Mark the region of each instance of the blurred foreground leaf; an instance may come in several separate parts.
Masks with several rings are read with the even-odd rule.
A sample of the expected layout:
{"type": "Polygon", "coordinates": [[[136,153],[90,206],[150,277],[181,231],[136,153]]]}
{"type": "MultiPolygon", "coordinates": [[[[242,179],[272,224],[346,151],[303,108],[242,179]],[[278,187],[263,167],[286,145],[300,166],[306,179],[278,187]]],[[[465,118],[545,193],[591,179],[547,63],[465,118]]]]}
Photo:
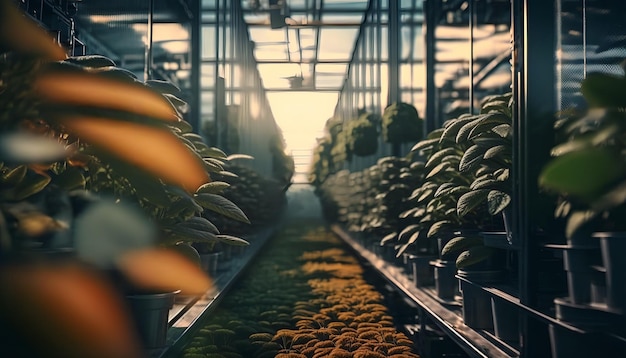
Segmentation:
{"type": "Polygon", "coordinates": [[[191,295],[200,295],[205,293],[211,286],[211,279],[194,263],[173,250],[161,248],[147,249],[129,252],[121,256],[118,262],[118,266],[128,280],[138,288],[145,290],[161,292],[168,292],[180,289],[182,294],[191,295]]]}
{"type": "Polygon", "coordinates": [[[137,358],[142,356],[134,330],[120,297],[110,284],[95,272],[75,263],[39,263],[24,265],[6,265],[0,268],[0,325],[2,332],[11,332],[0,337],[0,356],[52,357],[82,358],[86,357],[101,358],[117,357],[122,358],[137,358]]]}

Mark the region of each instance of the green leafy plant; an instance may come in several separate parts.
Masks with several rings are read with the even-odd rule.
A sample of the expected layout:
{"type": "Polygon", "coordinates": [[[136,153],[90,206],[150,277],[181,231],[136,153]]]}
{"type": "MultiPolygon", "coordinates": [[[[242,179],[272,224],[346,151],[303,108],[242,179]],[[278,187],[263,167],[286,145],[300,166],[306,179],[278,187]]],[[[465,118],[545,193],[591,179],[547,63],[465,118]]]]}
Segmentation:
{"type": "Polygon", "coordinates": [[[383,139],[389,143],[395,143],[416,142],[422,138],[424,133],[424,128],[423,119],[420,118],[416,108],[410,104],[401,102],[395,102],[386,107],[382,116],[382,129],[383,139]]]}
{"type": "Polygon", "coordinates": [[[559,203],[555,213],[555,217],[567,219],[566,236],[570,237],[584,226],[590,225],[594,231],[621,231],[625,229],[623,218],[626,213],[626,161],[624,156],[626,144],[626,77],[597,73],[591,73],[581,82],[581,92],[589,108],[567,110],[561,113],[555,123],[555,127],[559,136],[559,144],[552,149],[552,159],[546,165],[539,176],[539,185],[545,189],[559,195],[559,203]]]}
{"type": "MultiPolygon", "coordinates": [[[[89,356],[96,352],[102,356],[137,357],[142,355],[124,305],[105,272],[117,270],[136,286],[150,290],[180,290],[189,294],[203,294],[212,283],[198,267],[175,252],[157,247],[157,230],[145,213],[154,211],[158,218],[181,200],[202,201],[197,191],[210,181],[208,166],[214,168],[215,158],[190,140],[188,123],[181,120],[176,97],[160,91],[169,87],[163,82],[140,83],[129,72],[115,67],[112,61],[101,56],[67,58],[64,49],[54,43],[47,33],[7,0],[0,0],[0,133],[2,146],[0,150],[0,254],[2,258],[0,269],[2,330],[13,334],[22,344],[19,348],[2,336],[1,352],[11,356],[15,347],[22,356],[42,356],[50,354],[71,357],[89,356]],[[53,260],[44,248],[59,249],[68,245],[56,246],[49,236],[63,229],[74,234],[75,254],[65,254],[53,260]],[[113,200],[96,199],[94,191],[111,194],[113,200]],[[56,209],[68,214],[69,221],[59,220],[56,209]]],[[[181,217],[185,223],[195,215],[182,209],[181,217]]],[[[175,214],[162,215],[174,222],[175,214]]]]}
{"type": "Polygon", "coordinates": [[[378,149],[378,127],[379,118],[373,114],[363,113],[358,118],[347,121],[347,128],[345,129],[347,144],[352,154],[359,156],[366,156],[374,154],[378,149]]]}
{"type": "MultiPolygon", "coordinates": [[[[422,238],[432,238],[442,234],[450,235],[455,232],[475,232],[492,229],[495,221],[490,217],[500,213],[509,205],[511,188],[509,178],[511,163],[511,94],[488,97],[483,103],[480,114],[476,115],[465,114],[445,122],[443,127],[430,133],[425,140],[419,142],[414,146],[413,150],[426,158],[425,168],[426,172],[423,183],[414,190],[410,198],[416,205],[401,216],[410,219],[411,224],[405,227],[398,236],[401,246],[398,254],[422,238]]],[[[478,235],[463,235],[455,235],[442,250],[443,256],[459,252],[456,262],[458,268],[462,268],[481,261],[491,256],[494,250],[483,245],[482,240],[478,235]]]]}

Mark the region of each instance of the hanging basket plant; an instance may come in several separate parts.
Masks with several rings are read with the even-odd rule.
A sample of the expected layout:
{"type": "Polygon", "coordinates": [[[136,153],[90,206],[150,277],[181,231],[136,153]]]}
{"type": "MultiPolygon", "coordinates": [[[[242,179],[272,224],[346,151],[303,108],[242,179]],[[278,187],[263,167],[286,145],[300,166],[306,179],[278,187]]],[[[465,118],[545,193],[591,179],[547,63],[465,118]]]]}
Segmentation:
{"type": "Polygon", "coordinates": [[[378,132],[376,123],[378,122],[378,118],[374,114],[363,113],[358,118],[348,122],[347,127],[347,140],[350,151],[355,155],[360,156],[366,156],[375,154],[378,149],[378,132]]]}
{"type": "Polygon", "coordinates": [[[415,107],[409,104],[400,102],[396,102],[385,108],[382,118],[382,132],[385,142],[395,144],[409,142],[416,142],[422,139],[424,130],[423,123],[423,119],[419,115],[415,107]]]}

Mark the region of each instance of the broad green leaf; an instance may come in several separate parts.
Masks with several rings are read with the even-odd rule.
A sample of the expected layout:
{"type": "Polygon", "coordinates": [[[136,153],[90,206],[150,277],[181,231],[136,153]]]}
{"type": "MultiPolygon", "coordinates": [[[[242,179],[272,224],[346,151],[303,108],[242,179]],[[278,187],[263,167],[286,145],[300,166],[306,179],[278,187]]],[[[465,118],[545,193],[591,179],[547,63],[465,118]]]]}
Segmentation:
{"type": "Polygon", "coordinates": [[[436,166],[427,174],[426,179],[432,178],[443,171],[447,170],[450,166],[450,164],[446,162],[441,162],[443,163],[440,163],[436,166]]]}
{"type": "Polygon", "coordinates": [[[493,147],[500,145],[511,145],[511,140],[507,138],[504,138],[499,135],[491,133],[490,135],[486,135],[474,138],[472,141],[476,144],[478,144],[486,148],[493,147]]]}
{"type": "Polygon", "coordinates": [[[511,200],[511,196],[504,192],[497,190],[490,190],[487,198],[488,204],[488,210],[491,215],[495,215],[501,212],[510,204],[511,200]]]}
{"type": "Polygon", "coordinates": [[[173,226],[165,227],[164,229],[168,234],[173,241],[180,242],[180,241],[191,242],[213,242],[217,241],[216,234],[208,231],[194,229],[194,228],[184,225],[184,223],[180,223],[173,226]]]}
{"type": "Polygon", "coordinates": [[[168,124],[177,129],[182,133],[188,133],[192,132],[193,128],[190,123],[184,120],[179,119],[175,121],[168,124]]]}
{"type": "Polygon", "coordinates": [[[239,159],[249,160],[253,160],[254,158],[253,156],[245,154],[230,154],[226,159],[226,160],[231,161],[239,159]]]}
{"type": "Polygon", "coordinates": [[[481,113],[488,113],[492,111],[503,112],[507,112],[508,110],[508,100],[495,100],[484,104],[482,108],[481,109],[481,113]]]}
{"type": "Polygon", "coordinates": [[[26,175],[28,171],[28,167],[25,165],[19,165],[6,173],[2,178],[3,184],[9,186],[15,185],[22,181],[26,175]]]}
{"type": "Polygon", "coordinates": [[[466,150],[461,159],[459,164],[459,168],[460,172],[470,172],[474,170],[479,166],[481,161],[482,161],[485,150],[485,148],[478,145],[474,144],[466,150]]]}
{"type": "Polygon", "coordinates": [[[433,139],[429,139],[423,140],[417,143],[412,147],[411,152],[416,152],[433,146],[439,143],[439,138],[435,138],[433,139]]]}
{"type": "Polygon", "coordinates": [[[452,154],[454,154],[458,151],[454,148],[445,148],[443,149],[438,151],[431,155],[428,160],[425,166],[426,169],[430,169],[442,161],[442,158],[452,154]]]}
{"type": "Polygon", "coordinates": [[[555,157],[559,157],[572,152],[579,152],[592,147],[591,140],[586,137],[580,137],[575,139],[569,140],[562,144],[555,146],[551,151],[551,155],[555,157]]]}
{"type": "Polygon", "coordinates": [[[449,125],[445,129],[441,137],[441,140],[446,139],[453,141],[456,141],[456,137],[461,127],[477,118],[474,116],[467,116],[469,117],[459,118],[451,121],[449,125]]]}
{"type": "Polygon", "coordinates": [[[510,169],[506,168],[501,168],[493,172],[495,173],[493,174],[496,179],[503,182],[508,180],[510,177],[510,169]]]}
{"type": "Polygon", "coordinates": [[[598,212],[588,211],[576,211],[571,213],[567,221],[566,226],[566,230],[565,230],[567,238],[572,238],[576,231],[580,229],[584,225],[594,219],[598,214],[598,212]]]}
{"type": "Polygon", "coordinates": [[[81,169],[71,166],[69,166],[54,178],[54,183],[64,190],[69,191],[79,189],[84,189],[86,181],[81,169]]]}
{"type": "Polygon", "coordinates": [[[447,229],[451,229],[450,228],[453,223],[450,221],[446,220],[442,220],[442,221],[435,222],[429,229],[427,235],[428,238],[434,237],[436,235],[441,232],[447,231],[447,229]]]}
{"type": "Polygon", "coordinates": [[[209,232],[214,234],[218,234],[220,233],[217,227],[210,221],[203,217],[195,216],[185,221],[175,225],[178,226],[182,226],[196,230],[209,232]]]}
{"type": "Polygon", "coordinates": [[[438,197],[444,195],[454,188],[456,184],[454,183],[443,183],[437,190],[434,195],[434,197],[438,197]]]}
{"type": "Polygon", "coordinates": [[[464,216],[471,212],[478,206],[486,203],[489,191],[487,190],[472,190],[462,195],[459,199],[457,203],[457,212],[460,217],[464,216]]]}
{"type": "Polygon", "coordinates": [[[432,186],[430,186],[426,188],[425,189],[418,198],[416,202],[421,203],[428,200],[434,196],[436,185],[432,186]]]}
{"type": "Polygon", "coordinates": [[[207,151],[202,153],[201,153],[203,157],[209,157],[219,159],[227,159],[227,155],[220,149],[215,147],[209,147],[207,151]]]}
{"type": "Polygon", "coordinates": [[[483,241],[482,238],[474,236],[458,236],[460,237],[455,237],[448,241],[444,247],[442,248],[441,255],[447,255],[453,252],[463,251],[469,249],[470,247],[483,245],[483,241]]]}
{"type": "Polygon", "coordinates": [[[225,182],[219,181],[214,181],[204,184],[198,188],[197,193],[201,193],[218,194],[222,193],[225,189],[231,186],[231,184],[225,182]]]}
{"type": "Polygon", "coordinates": [[[477,116],[477,118],[470,121],[462,126],[459,130],[455,139],[456,143],[458,144],[465,143],[468,141],[469,135],[473,128],[480,123],[480,122],[482,118],[483,117],[487,115],[479,115],[481,116],[477,116]]]}
{"type": "Polygon", "coordinates": [[[471,139],[480,135],[485,132],[492,131],[494,127],[505,124],[509,126],[511,122],[511,118],[501,113],[496,112],[492,112],[482,116],[480,119],[470,131],[468,134],[468,138],[471,139]]]}
{"type": "Polygon", "coordinates": [[[499,146],[492,147],[486,150],[483,157],[485,159],[490,159],[499,157],[501,159],[510,161],[511,159],[511,147],[507,145],[497,145],[499,146]]]}
{"type": "Polygon", "coordinates": [[[415,212],[419,210],[419,208],[415,207],[412,208],[407,210],[399,214],[399,218],[404,219],[412,216],[415,212]]]}
{"type": "Polygon", "coordinates": [[[626,203],[626,182],[622,182],[616,186],[606,193],[596,201],[592,204],[592,209],[596,211],[608,211],[612,210],[617,207],[626,203]]]}
{"type": "Polygon", "coordinates": [[[397,232],[393,232],[386,235],[382,238],[380,242],[380,246],[383,246],[388,242],[395,240],[397,236],[397,232]]]}
{"type": "Polygon", "coordinates": [[[415,224],[411,224],[403,229],[398,235],[398,240],[403,242],[414,233],[419,231],[422,226],[422,225],[415,224]]]}
{"type": "Polygon", "coordinates": [[[225,177],[237,178],[240,177],[236,174],[232,172],[225,170],[223,170],[216,173],[218,174],[225,177]]]}
{"type": "Polygon", "coordinates": [[[427,134],[426,139],[439,139],[443,133],[444,129],[442,128],[438,128],[432,131],[427,134]]]}
{"type": "Polygon", "coordinates": [[[217,234],[217,239],[229,245],[238,246],[248,246],[249,242],[243,239],[231,235],[219,234],[218,236],[217,234]]]}
{"type": "Polygon", "coordinates": [[[203,161],[205,165],[207,171],[213,173],[217,173],[224,170],[223,166],[217,161],[213,158],[204,158],[203,161]]]}
{"type": "Polygon", "coordinates": [[[43,175],[32,173],[32,175],[26,175],[11,191],[10,196],[12,200],[23,200],[43,190],[51,181],[51,177],[47,175],[43,175]]]}
{"type": "Polygon", "coordinates": [[[586,201],[593,201],[605,191],[608,185],[625,175],[626,171],[619,157],[610,151],[605,149],[591,149],[580,152],[573,152],[553,159],[543,170],[540,174],[539,181],[539,185],[545,188],[556,191],[561,194],[574,196],[586,201]]]}
{"type": "Polygon", "coordinates": [[[567,201],[563,201],[556,206],[554,216],[557,218],[564,218],[568,216],[570,211],[571,211],[571,203],[567,201]]]}
{"type": "Polygon", "coordinates": [[[622,76],[599,73],[589,73],[586,78],[582,81],[581,88],[581,92],[585,98],[590,107],[598,107],[621,108],[626,107],[626,79],[622,76]]]}
{"type": "Polygon", "coordinates": [[[492,130],[493,132],[504,138],[509,138],[511,137],[513,132],[510,124],[503,124],[493,127],[492,130]]]}
{"type": "Polygon", "coordinates": [[[235,220],[248,223],[249,225],[250,221],[239,207],[229,200],[220,195],[204,193],[199,193],[194,196],[200,205],[201,205],[205,208],[213,211],[235,220]]]}
{"type": "Polygon", "coordinates": [[[492,248],[484,246],[474,246],[463,252],[457,257],[456,264],[457,268],[464,268],[471,265],[482,261],[489,258],[490,256],[494,254],[495,250],[492,248]]]}

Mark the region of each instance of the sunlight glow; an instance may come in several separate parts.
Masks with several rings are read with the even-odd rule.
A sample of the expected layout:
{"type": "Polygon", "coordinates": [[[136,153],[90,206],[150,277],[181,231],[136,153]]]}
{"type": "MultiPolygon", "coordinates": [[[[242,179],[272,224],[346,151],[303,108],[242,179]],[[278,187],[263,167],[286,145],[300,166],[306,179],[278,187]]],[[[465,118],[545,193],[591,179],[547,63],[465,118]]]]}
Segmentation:
{"type": "Polygon", "coordinates": [[[322,137],[324,133],[324,124],[333,115],[335,107],[338,101],[338,93],[324,92],[320,93],[310,92],[300,92],[291,91],[287,92],[269,92],[267,96],[276,122],[281,129],[285,138],[287,154],[293,154],[296,165],[296,173],[293,178],[294,182],[302,182],[307,180],[305,175],[308,171],[313,149],[316,143],[316,138],[322,137]]]}

